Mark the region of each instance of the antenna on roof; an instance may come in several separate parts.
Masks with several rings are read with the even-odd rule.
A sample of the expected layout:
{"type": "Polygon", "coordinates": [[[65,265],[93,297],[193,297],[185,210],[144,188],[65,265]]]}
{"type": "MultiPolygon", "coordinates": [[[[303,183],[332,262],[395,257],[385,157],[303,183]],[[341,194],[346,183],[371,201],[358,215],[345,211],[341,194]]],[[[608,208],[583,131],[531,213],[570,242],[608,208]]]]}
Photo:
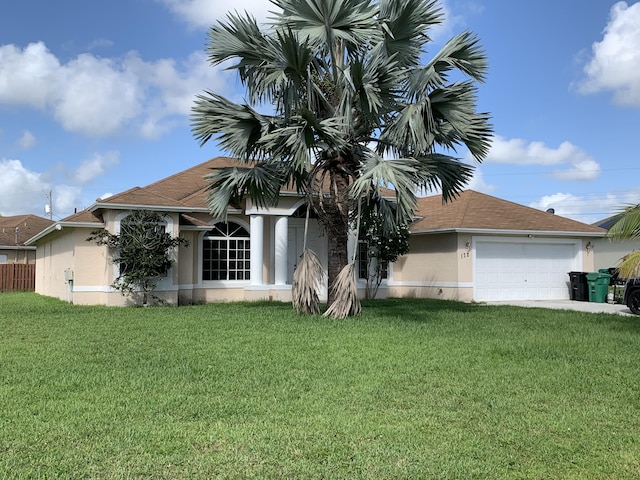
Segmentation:
{"type": "Polygon", "coordinates": [[[50,220],[52,220],[53,215],[52,204],[52,192],[50,189],[47,195],[48,202],[49,203],[45,204],[44,211],[45,209],[45,214],[48,215],[50,220]]]}

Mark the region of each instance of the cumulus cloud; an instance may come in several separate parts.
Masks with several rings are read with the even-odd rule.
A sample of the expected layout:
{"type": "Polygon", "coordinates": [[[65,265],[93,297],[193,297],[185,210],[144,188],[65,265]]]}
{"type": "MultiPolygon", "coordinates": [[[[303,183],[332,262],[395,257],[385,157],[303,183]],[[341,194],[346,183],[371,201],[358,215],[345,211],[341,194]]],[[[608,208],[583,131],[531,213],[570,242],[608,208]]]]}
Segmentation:
{"type": "Polygon", "coordinates": [[[581,93],[588,94],[604,91],[609,91],[613,92],[615,102],[621,105],[640,107],[640,2],[629,6],[626,2],[622,1],[617,3],[611,8],[609,21],[604,30],[602,40],[592,45],[591,59],[584,68],[585,78],[578,84],[578,89],[581,93]]]}
{"type": "Polygon", "coordinates": [[[495,136],[489,153],[485,162],[516,164],[521,165],[538,165],[558,167],[551,172],[552,176],[560,180],[593,180],[600,175],[601,167],[593,158],[580,148],[567,141],[563,142],[556,148],[550,148],[542,142],[536,141],[527,143],[525,140],[516,138],[512,139],[506,139],[500,136],[495,136]]]}
{"type": "Polygon", "coordinates": [[[57,185],[53,190],[52,194],[53,198],[53,212],[56,217],[62,217],[72,212],[80,204],[82,191],[79,187],[64,185],[57,185]]]}
{"type": "Polygon", "coordinates": [[[30,131],[26,130],[24,130],[22,136],[18,139],[18,144],[22,149],[27,150],[35,146],[36,142],[36,138],[30,131]]]}
{"type": "Polygon", "coordinates": [[[64,64],[48,50],[44,43],[38,42],[21,49],[13,45],[0,46],[0,104],[20,106],[38,109],[50,115],[67,130],[95,137],[110,135],[123,130],[134,131],[145,137],[158,137],[173,126],[171,116],[187,116],[195,96],[206,88],[214,89],[224,94],[227,83],[221,68],[212,68],[207,64],[205,53],[195,52],[182,62],[164,59],[153,62],[145,62],[133,51],[121,58],[102,58],[87,54],[82,54],[64,64]]]}
{"type": "Polygon", "coordinates": [[[472,178],[465,188],[488,194],[496,190],[496,186],[490,184],[485,181],[482,170],[478,167],[476,167],[472,178]]]}
{"type": "Polygon", "coordinates": [[[31,213],[41,216],[45,216],[45,206],[48,202],[48,193],[52,193],[54,218],[60,218],[70,213],[81,201],[81,188],[67,185],[59,185],[53,186],[46,174],[27,169],[20,160],[10,159],[0,159],[0,168],[1,173],[0,178],[0,215],[10,216],[31,213]]]}
{"type": "Polygon", "coordinates": [[[25,167],[20,160],[2,159],[0,162],[0,169],[3,173],[0,176],[0,214],[5,215],[16,215],[34,211],[37,212],[44,212],[44,206],[46,202],[46,195],[50,187],[49,183],[45,179],[42,174],[30,170],[25,167]]]}
{"type": "Polygon", "coordinates": [[[604,194],[590,195],[576,195],[569,193],[557,193],[544,196],[528,205],[531,207],[545,211],[551,207],[555,210],[555,214],[574,219],[582,222],[591,224],[608,217],[619,211],[621,207],[632,204],[638,204],[640,201],[640,190],[634,190],[621,193],[617,193],[613,192],[604,194]]]}
{"type": "Polygon", "coordinates": [[[225,17],[228,12],[235,11],[240,13],[249,12],[256,18],[259,23],[264,23],[271,16],[269,12],[277,10],[277,7],[267,0],[236,0],[231,5],[225,2],[206,0],[156,0],[168,7],[171,11],[184,21],[192,28],[208,28],[217,21],[225,17]]]}
{"type": "Polygon", "coordinates": [[[120,156],[118,152],[108,152],[104,154],[94,154],[93,157],[82,162],[75,172],[74,177],[75,181],[80,184],[86,184],[90,182],[96,177],[104,174],[111,168],[120,163],[120,156]]]}

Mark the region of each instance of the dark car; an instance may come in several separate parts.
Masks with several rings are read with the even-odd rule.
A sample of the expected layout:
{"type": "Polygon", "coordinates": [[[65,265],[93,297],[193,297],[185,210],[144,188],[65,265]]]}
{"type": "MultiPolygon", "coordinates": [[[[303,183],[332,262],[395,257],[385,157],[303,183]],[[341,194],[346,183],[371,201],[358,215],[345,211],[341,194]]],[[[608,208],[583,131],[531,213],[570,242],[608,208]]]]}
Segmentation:
{"type": "Polygon", "coordinates": [[[640,314],[640,279],[631,279],[627,281],[624,291],[623,303],[627,305],[631,312],[637,315],[640,314]]]}

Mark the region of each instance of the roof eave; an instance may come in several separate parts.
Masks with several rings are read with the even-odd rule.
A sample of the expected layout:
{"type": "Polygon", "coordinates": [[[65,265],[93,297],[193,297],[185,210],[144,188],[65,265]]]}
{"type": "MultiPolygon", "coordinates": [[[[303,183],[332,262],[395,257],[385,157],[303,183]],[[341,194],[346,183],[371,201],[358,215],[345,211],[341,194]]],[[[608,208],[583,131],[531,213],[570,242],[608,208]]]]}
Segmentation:
{"type": "Polygon", "coordinates": [[[91,222],[66,222],[58,222],[52,225],[26,241],[25,245],[29,246],[48,235],[54,231],[59,231],[65,228],[95,228],[97,229],[105,227],[105,223],[91,222]]]}
{"type": "Polygon", "coordinates": [[[577,237],[600,238],[604,237],[607,232],[589,232],[567,231],[525,230],[501,229],[447,228],[443,229],[411,231],[411,234],[432,234],[455,233],[505,235],[520,235],[543,236],[566,237],[577,237]]]}

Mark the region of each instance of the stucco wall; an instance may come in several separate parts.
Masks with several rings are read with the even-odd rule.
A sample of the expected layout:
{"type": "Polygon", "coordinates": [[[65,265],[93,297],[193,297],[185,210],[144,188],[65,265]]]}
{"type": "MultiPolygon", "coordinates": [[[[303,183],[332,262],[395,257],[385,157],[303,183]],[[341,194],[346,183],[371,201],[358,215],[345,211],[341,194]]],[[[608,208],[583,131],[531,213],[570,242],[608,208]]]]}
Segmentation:
{"type": "Polygon", "coordinates": [[[0,254],[3,258],[7,257],[5,262],[0,261],[0,263],[15,264],[31,264],[35,263],[36,257],[36,252],[35,248],[32,249],[28,247],[26,248],[13,249],[9,247],[0,247],[0,254]]]}
{"type": "Polygon", "coordinates": [[[616,267],[624,255],[640,250],[640,241],[612,241],[608,239],[599,239],[594,241],[593,240],[594,246],[595,268],[596,270],[605,268],[616,267]]]}
{"type": "Polygon", "coordinates": [[[435,235],[412,235],[409,240],[410,246],[409,254],[400,257],[393,265],[393,275],[388,284],[387,295],[391,297],[419,297],[449,299],[466,301],[471,299],[472,295],[461,282],[469,282],[472,275],[472,267],[471,258],[466,256],[467,250],[464,244],[464,239],[456,233],[435,235]]]}

